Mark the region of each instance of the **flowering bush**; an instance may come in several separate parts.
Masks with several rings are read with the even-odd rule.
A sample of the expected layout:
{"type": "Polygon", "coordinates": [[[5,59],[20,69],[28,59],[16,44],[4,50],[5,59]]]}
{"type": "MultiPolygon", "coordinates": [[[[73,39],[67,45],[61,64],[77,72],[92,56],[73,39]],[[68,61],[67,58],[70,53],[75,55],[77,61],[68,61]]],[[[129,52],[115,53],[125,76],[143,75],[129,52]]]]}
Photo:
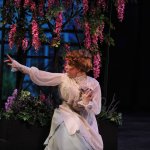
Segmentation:
{"type": "MultiPolygon", "coordinates": [[[[30,92],[22,90],[18,95],[17,90],[16,88],[11,96],[9,96],[6,103],[5,104],[5,109],[0,112],[0,119],[4,118],[7,119],[11,119],[20,120],[28,123],[33,125],[37,124],[41,126],[50,125],[50,124],[52,117],[54,108],[53,107],[52,101],[49,97],[45,98],[47,97],[43,94],[39,94],[41,95],[38,97],[33,97],[30,92]]],[[[102,120],[108,120],[117,124],[120,125],[122,124],[122,118],[121,113],[117,113],[116,110],[117,103],[115,103],[115,99],[113,99],[113,100],[109,106],[107,107],[104,102],[102,106],[102,110],[100,114],[95,117],[97,117],[97,121],[102,120]]]]}
{"type": "Polygon", "coordinates": [[[23,91],[19,92],[21,93],[17,93],[17,89],[15,89],[12,95],[13,96],[9,96],[6,103],[5,104],[5,108],[1,113],[0,118],[20,120],[27,122],[30,124],[37,124],[41,126],[48,125],[50,124],[51,119],[53,111],[53,109],[51,101],[48,96],[47,99],[44,94],[40,94],[40,96],[38,97],[33,97],[30,92],[21,90],[23,91]]]}

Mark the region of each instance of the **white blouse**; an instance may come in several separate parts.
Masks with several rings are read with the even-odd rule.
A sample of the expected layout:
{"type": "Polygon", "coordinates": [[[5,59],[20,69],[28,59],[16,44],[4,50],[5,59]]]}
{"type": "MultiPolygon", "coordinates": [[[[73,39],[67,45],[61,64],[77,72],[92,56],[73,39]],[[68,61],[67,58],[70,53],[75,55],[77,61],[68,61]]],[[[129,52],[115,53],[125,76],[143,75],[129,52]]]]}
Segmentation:
{"type": "Polygon", "coordinates": [[[95,118],[94,116],[100,113],[101,109],[101,92],[99,82],[95,79],[91,77],[87,76],[86,78],[79,77],[73,78],[69,78],[66,73],[53,73],[42,71],[38,69],[35,67],[31,67],[30,69],[29,67],[28,74],[29,74],[32,81],[36,84],[42,86],[53,86],[60,85],[60,91],[62,98],[66,100],[68,103],[72,103],[69,101],[74,101],[79,99],[78,94],[80,88],[82,88],[82,86],[85,86],[93,91],[93,97],[92,101],[90,101],[88,105],[85,105],[84,104],[80,102],[80,104],[82,104],[88,112],[88,116],[86,116],[86,119],[91,121],[91,116],[93,118],[92,121],[94,121],[91,125],[95,126],[96,131],[97,129],[96,125],[97,126],[94,122],[95,122],[95,118]],[[66,95],[67,93],[67,97],[66,95]],[[89,116],[90,118],[88,118],[89,116]]]}
{"type": "Polygon", "coordinates": [[[42,71],[35,67],[30,68],[20,64],[17,61],[13,60],[12,67],[12,68],[16,68],[24,73],[28,74],[33,82],[38,85],[41,86],[55,86],[59,85],[59,86],[61,97],[64,101],[63,102],[59,107],[60,113],[61,111],[61,116],[57,117],[59,122],[60,118],[63,119],[64,122],[69,134],[72,135],[79,131],[89,140],[94,147],[98,147],[95,149],[100,149],[99,147],[103,147],[103,143],[100,135],[98,131],[98,128],[96,119],[95,115],[99,114],[101,110],[101,91],[99,83],[97,80],[91,77],[87,76],[82,76],[74,78],[69,78],[67,74],[65,73],[52,73],[44,71],[42,71]],[[80,89],[85,89],[83,88],[88,88],[92,90],[92,99],[86,106],[80,99],[80,89]],[[74,103],[83,107],[85,109],[83,109],[78,113],[72,110],[69,106],[74,104],[74,103]]]}

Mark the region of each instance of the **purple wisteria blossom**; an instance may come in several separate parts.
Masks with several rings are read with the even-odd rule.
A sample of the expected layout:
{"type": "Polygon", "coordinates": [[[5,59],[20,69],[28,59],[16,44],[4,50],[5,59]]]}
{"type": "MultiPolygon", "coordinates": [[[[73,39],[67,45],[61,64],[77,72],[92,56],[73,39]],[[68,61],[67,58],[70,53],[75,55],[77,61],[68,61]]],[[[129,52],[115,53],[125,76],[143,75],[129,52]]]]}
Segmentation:
{"type": "Polygon", "coordinates": [[[16,88],[13,92],[12,97],[13,95],[16,99],[17,93],[18,95],[18,90],[16,88]]]}
{"type": "Polygon", "coordinates": [[[17,89],[16,88],[13,92],[12,96],[10,96],[7,98],[7,102],[5,104],[5,108],[6,112],[10,110],[12,106],[13,102],[14,104],[14,100],[15,100],[18,93],[17,89]]]}

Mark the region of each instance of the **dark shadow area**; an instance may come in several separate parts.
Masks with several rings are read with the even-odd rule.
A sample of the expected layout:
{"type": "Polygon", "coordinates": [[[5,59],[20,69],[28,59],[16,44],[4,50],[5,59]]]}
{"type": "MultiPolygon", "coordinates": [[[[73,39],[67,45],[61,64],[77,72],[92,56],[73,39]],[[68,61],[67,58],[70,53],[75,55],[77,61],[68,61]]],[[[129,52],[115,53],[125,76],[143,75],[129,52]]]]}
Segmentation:
{"type": "Polygon", "coordinates": [[[149,65],[150,67],[149,50],[150,48],[148,35],[150,34],[150,23],[147,21],[150,17],[149,9],[150,1],[139,0],[135,1],[131,0],[127,3],[125,14],[125,17],[123,23],[116,23],[115,35],[113,35],[115,38],[115,47],[111,47],[110,50],[109,74],[108,81],[108,101],[111,101],[114,92],[117,100],[120,101],[119,107],[119,111],[123,112],[127,112],[150,111],[150,93],[149,95],[150,87],[150,76],[149,65]]]}
{"type": "Polygon", "coordinates": [[[123,115],[123,125],[119,127],[118,138],[118,150],[149,150],[150,148],[150,113],[127,113],[123,115]]]}

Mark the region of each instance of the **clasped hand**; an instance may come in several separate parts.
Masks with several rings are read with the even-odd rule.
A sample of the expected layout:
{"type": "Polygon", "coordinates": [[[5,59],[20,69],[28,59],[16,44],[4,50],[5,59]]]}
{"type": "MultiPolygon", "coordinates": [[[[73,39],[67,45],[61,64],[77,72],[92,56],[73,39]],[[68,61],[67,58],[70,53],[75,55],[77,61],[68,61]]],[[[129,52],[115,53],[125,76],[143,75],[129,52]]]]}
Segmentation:
{"type": "Polygon", "coordinates": [[[88,90],[87,88],[84,92],[83,90],[81,94],[81,99],[86,106],[92,99],[93,91],[92,90],[88,88],[88,90]]]}

